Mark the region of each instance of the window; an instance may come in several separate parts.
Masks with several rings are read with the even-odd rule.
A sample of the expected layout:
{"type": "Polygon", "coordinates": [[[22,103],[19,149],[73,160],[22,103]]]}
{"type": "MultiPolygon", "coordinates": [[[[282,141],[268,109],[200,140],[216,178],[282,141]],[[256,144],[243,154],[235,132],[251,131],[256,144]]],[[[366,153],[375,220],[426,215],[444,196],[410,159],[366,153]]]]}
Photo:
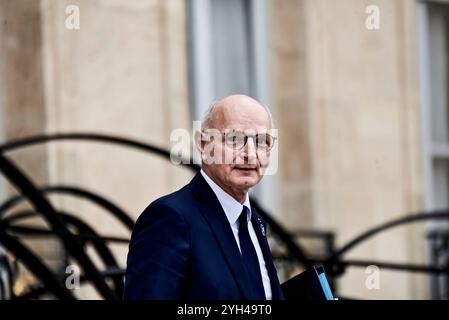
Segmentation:
{"type": "MultiPolygon", "coordinates": [[[[425,3],[420,5],[420,55],[421,63],[422,131],[426,210],[449,209],[449,98],[448,94],[449,82],[449,4],[425,3]]],[[[442,267],[449,262],[448,252],[449,226],[446,221],[439,220],[429,223],[429,258],[433,264],[442,267]]],[[[432,276],[431,287],[432,299],[449,298],[448,275],[432,276]]]]}
{"type": "MultiPolygon", "coordinates": [[[[193,120],[200,119],[211,102],[231,94],[240,93],[250,95],[270,107],[267,74],[267,37],[266,33],[267,23],[267,0],[189,0],[188,5],[190,70],[191,96],[191,111],[193,120]]],[[[275,176],[266,176],[263,183],[257,186],[252,194],[256,196],[264,207],[275,214],[276,210],[275,176]]]]}

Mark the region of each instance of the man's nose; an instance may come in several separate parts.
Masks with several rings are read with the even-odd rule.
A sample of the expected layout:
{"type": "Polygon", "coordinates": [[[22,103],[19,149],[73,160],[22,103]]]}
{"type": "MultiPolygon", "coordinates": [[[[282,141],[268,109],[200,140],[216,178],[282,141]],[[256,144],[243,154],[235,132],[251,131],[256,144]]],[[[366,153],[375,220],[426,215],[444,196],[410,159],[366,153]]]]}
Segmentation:
{"type": "Polygon", "coordinates": [[[257,152],[253,137],[248,137],[246,143],[244,147],[244,156],[248,163],[255,163],[255,161],[257,157],[257,152]]]}

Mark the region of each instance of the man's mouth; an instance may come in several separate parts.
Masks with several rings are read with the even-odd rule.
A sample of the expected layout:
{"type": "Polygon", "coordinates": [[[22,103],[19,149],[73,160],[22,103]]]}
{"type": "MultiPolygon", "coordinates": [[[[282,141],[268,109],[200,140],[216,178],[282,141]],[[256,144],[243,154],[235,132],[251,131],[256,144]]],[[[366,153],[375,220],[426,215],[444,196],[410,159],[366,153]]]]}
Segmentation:
{"type": "Polygon", "coordinates": [[[255,167],[238,167],[234,168],[236,169],[247,172],[254,171],[258,168],[255,167]]]}

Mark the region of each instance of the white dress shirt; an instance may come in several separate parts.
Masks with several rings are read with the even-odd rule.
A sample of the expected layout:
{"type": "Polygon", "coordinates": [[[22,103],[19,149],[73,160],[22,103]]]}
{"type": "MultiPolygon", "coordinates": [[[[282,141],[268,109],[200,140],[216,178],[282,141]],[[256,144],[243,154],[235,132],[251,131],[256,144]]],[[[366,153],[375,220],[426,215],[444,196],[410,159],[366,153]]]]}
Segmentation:
{"type": "MultiPolygon", "coordinates": [[[[201,174],[209,185],[217,197],[224,211],[229,222],[237,244],[240,251],[240,246],[238,233],[239,227],[239,217],[243,209],[244,204],[249,210],[248,222],[251,222],[251,208],[248,194],[246,194],[246,198],[243,205],[240,203],[227,193],[220,187],[201,169],[201,174]]],[[[272,298],[272,294],[269,276],[261,249],[254,229],[252,223],[248,223],[248,228],[249,234],[256,251],[260,267],[261,275],[266,298],[270,301],[272,298]]]]}

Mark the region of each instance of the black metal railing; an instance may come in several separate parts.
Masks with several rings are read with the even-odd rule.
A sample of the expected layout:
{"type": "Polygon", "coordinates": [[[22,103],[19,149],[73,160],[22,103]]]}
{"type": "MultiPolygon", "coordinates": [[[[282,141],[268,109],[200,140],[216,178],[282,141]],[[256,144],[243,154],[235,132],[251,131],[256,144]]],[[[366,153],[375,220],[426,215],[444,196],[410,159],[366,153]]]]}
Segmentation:
{"type": "MultiPolygon", "coordinates": [[[[109,246],[115,243],[127,245],[129,238],[100,234],[77,214],[56,209],[50,201],[48,195],[55,194],[62,194],[80,198],[91,202],[110,214],[111,219],[115,219],[131,231],[134,221],[125,210],[98,193],[68,185],[59,185],[38,187],[24,171],[8,157],[8,153],[23,148],[38,144],[65,141],[84,141],[98,143],[107,143],[140,150],[163,158],[170,161],[170,152],[166,150],[135,140],[98,134],[66,133],[67,134],[40,135],[11,141],[0,146],[0,169],[3,175],[20,193],[3,202],[0,206],[0,249],[0,284],[0,298],[23,299],[37,299],[49,296],[60,299],[76,299],[76,295],[66,285],[67,275],[62,271],[56,272],[43,263],[38,253],[34,252],[25,243],[24,239],[43,239],[54,238],[60,242],[65,253],[64,267],[74,259],[81,268],[81,283],[90,283],[104,299],[120,299],[123,289],[123,266],[119,266],[109,246]],[[16,295],[12,289],[17,276],[18,262],[26,267],[34,276],[37,281],[29,286],[23,293],[16,295]],[[38,216],[45,220],[49,228],[24,226],[19,222],[38,216]],[[103,268],[98,268],[86,251],[87,246],[92,247],[103,264],[103,268]],[[32,205],[32,210],[18,210],[19,205],[25,201],[32,205]]],[[[296,267],[306,268],[318,263],[324,265],[335,293],[337,286],[337,280],[346,270],[348,266],[361,266],[376,265],[381,268],[442,275],[447,278],[449,274],[448,264],[430,265],[398,264],[379,261],[344,260],[344,256],[356,246],[385,230],[405,224],[432,219],[449,219],[449,213],[445,211],[410,215],[387,223],[367,231],[339,249],[335,248],[333,233],[325,231],[307,230],[288,231],[269,214],[254,198],[250,200],[269,226],[273,255],[280,270],[292,271],[296,267]],[[308,253],[297,239],[312,238],[321,239],[324,243],[324,252],[319,256],[308,253]]],[[[200,168],[191,161],[180,161],[181,165],[195,172],[200,168]]]]}
{"type": "Polygon", "coordinates": [[[445,228],[440,228],[431,230],[427,235],[429,243],[429,247],[431,262],[432,265],[440,269],[446,270],[446,272],[436,273],[431,277],[431,289],[432,299],[438,300],[442,299],[449,300],[449,278],[447,271],[449,268],[449,231],[447,227],[445,228]]]}

